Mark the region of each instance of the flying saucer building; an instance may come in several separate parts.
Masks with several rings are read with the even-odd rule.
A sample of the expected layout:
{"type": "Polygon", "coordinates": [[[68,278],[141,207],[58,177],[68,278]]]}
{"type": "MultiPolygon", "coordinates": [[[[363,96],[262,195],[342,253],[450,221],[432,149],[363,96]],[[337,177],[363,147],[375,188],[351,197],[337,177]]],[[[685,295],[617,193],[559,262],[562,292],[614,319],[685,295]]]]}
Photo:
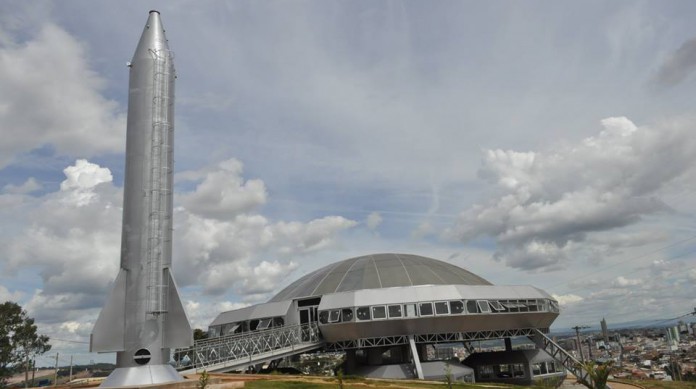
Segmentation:
{"type": "MultiPolygon", "coordinates": [[[[214,339],[300,325],[315,325],[324,350],[346,351],[345,373],[409,378],[409,373],[395,373],[385,366],[413,365],[413,377],[425,378],[443,375],[443,366],[430,364],[427,346],[440,343],[463,343],[473,353],[473,341],[492,339],[506,339],[507,351],[512,352],[509,339],[521,336],[532,337],[539,332],[545,333],[559,314],[558,303],[546,292],[531,286],[505,286],[495,285],[475,274],[446,262],[415,255],[387,253],[362,256],[339,261],[303,276],[282,290],[266,303],[221,313],[209,326],[209,336],[214,339]]],[[[493,372],[492,381],[515,377],[517,383],[534,380],[533,371],[529,365],[522,373],[500,374],[514,367],[489,363],[479,368],[493,372]]],[[[453,375],[473,373],[472,369],[462,366],[460,371],[454,370],[453,375]]],[[[535,363],[543,362],[543,357],[536,357],[535,363]]]]}

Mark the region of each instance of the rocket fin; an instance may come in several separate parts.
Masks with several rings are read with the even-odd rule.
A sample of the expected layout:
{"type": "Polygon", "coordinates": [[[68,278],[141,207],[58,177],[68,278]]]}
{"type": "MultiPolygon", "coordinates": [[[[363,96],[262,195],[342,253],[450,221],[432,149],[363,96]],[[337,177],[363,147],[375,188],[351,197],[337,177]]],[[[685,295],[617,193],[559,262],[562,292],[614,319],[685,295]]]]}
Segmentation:
{"type": "Polygon", "coordinates": [[[90,352],[113,352],[124,351],[125,319],[126,279],[127,274],[125,270],[121,269],[118,274],[111,292],[104,307],[101,312],[96,322],[90,337],[90,352]]]}
{"type": "Polygon", "coordinates": [[[187,316],[180,299],[177,286],[170,272],[167,271],[169,280],[168,297],[168,308],[167,317],[165,321],[164,330],[163,347],[174,348],[178,348],[189,347],[193,345],[193,333],[187,316]]]}

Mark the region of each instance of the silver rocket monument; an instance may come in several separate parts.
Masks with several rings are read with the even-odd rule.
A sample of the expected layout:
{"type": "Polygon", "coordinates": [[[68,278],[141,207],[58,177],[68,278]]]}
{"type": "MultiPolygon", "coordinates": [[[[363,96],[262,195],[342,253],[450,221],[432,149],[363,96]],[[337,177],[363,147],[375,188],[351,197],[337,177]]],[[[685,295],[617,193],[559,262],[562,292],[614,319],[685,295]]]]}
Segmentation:
{"type": "Polygon", "coordinates": [[[96,322],[90,340],[90,352],[117,352],[116,370],[102,383],[102,387],[135,386],[180,381],[182,377],[168,364],[171,348],[187,347],[193,344],[192,331],[171,272],[172,236],[172,197],[174,106],[174,92],[175,74],[172,57],[158,11],[151,11],[130,65],[125,172],[120,270],[114,284],[114,288],[96,322]]]}

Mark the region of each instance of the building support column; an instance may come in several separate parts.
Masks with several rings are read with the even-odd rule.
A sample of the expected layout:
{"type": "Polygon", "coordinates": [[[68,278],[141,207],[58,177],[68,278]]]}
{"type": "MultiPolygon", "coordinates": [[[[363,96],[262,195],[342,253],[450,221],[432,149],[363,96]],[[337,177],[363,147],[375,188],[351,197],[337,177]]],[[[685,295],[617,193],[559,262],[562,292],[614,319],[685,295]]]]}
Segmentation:
{"type": "Polygon", "coordinates": [[[513,350],[512,349],[511,338],[507,337],[509,338],[504,338],[505,347],[505,351],[509,352],[513,350]]]}
{"type": "Polygon", "coordinates": [[[408,340],[409,338],[409,343],[414,366],[415,368],[418,379],[424,379],[422,367],[420,361],[418,354],[418,349],[417,349],[413,335],[409,335],[408,340]]]}

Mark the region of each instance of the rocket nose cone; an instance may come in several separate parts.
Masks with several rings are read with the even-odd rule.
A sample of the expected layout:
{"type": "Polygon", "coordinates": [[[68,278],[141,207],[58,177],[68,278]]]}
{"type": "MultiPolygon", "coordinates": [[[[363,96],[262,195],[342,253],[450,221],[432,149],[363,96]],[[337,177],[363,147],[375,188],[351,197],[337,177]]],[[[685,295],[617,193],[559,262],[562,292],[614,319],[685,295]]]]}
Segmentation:
{"type": "Polygon", "coordinates": [[[152,50],[156,51],[169,49],[163,26],[161,20],[159,11],[151,10],[149,14],[148,19],[135,52],[134,59],[141,53],[147,53],[148,50],[152,50]]]}

